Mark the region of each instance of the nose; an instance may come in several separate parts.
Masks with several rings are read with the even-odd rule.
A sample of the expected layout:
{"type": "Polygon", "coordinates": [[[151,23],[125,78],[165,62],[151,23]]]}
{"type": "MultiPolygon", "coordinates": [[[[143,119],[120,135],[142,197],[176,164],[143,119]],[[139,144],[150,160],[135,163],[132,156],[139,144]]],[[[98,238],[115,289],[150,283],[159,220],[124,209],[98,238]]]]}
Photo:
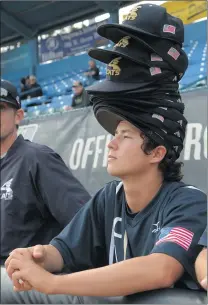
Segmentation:
{"type": "Polygon", "coordinates": [[[108,146],[107,144],[108,149],[113,149],[114,150],[118,149],[118,142],[116,138],[114,137],[108,144],[108,146]]]}

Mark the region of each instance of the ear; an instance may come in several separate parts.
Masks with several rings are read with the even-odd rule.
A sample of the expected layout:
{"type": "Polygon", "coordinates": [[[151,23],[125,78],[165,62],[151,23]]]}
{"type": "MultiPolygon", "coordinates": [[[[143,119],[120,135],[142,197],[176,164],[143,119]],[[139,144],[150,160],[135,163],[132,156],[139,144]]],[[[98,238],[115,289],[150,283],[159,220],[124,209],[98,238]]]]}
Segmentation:
{"type": "Polygon", "coordinates": [[[163,159],[165,156],[167,152],[167,150],[164,146],[160,145],[162,146],[157,146],[151,153],[151,163],[160,163],[163,159]]]}
{"type": "Polygon", "coordinates": [[[18,109],[15,114],[15,125],[19,125],[22,120],[23,120],[24,116],[24,110],[22,109],[18,109]]]}

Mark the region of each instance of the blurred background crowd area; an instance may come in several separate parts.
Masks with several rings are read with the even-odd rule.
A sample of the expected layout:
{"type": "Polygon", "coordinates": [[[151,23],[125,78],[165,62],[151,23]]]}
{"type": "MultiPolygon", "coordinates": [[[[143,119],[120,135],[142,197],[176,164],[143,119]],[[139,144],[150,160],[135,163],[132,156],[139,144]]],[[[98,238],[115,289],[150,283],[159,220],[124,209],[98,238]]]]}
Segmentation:
{"type": "Polygon", "coordinates": [[[105,65],[91,60],[87,53],[90,48],[95,47],[108,49],[112,46],[110,41],[101,37],[96,33],[96,29],[99,25],[114,22],[122,22],[129,10],[139,3],[152,3],[165,6],[168,12],[182,19],[185,26],[185,41],[183,47],[189,58],[189,66],[180,83],[181,92],[207,86],[207,1],[104,1],[1,1],[1,77],[15,83],[20,94],[26,118],[32,118],[42,115],[50,115],[54,113],[68,111],[74,108],[89,106],[89,98],[84,88],[92,83],[101,81],[106,77],[105,65]]]}

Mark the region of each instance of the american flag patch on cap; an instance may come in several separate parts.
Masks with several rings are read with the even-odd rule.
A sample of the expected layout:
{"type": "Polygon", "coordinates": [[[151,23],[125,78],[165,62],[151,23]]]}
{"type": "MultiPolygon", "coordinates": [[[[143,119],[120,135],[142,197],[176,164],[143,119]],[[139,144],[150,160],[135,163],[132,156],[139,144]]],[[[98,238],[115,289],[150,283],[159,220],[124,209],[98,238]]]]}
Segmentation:
{"type": "Polygon", "coordinates": [[[183,248],[187,251],[188,251],[191,245],[194,234],[194,233],[185,228],[181,227],[176,227],[172,228],[166,228],[161,230],[161,235],[160,233],[159,239],[156,243],[156,245],[158,245],[165,242],[171,242],[177,244],[183,248]]]}
{"type": "Polygon", "coordinates": [[[164,122],[164,117],[160,115],[156,114],[153,114],[152,117],[157,119],[161,121],[162,122],[164,122]]]}
{"type": "Polygon", "coordinates": [[[176,48],[171,47],[168,52],[168,56],[169,55],[175,59],[176,61],[180,55],[180,52],[175,49],[176,48]]]}
{"type": "Polygon", "coordinates": [[[175,34],[176,28],[175,26],[166,24],[163,26],[163,32],[168,33],[175,34]]]}
{"type": "Polygon", "coordinates": [[[158,55],[156,53],[152,53],[151,56],[151,61],[163,61],[163,59],[158,55]]]}
{"type": "Polygon", "coordinates": [[[162,72],[160,68],[158,67],[151,67],[150,69],[150,73],[153,77],[153,75],[161,74],[162,72]]]}

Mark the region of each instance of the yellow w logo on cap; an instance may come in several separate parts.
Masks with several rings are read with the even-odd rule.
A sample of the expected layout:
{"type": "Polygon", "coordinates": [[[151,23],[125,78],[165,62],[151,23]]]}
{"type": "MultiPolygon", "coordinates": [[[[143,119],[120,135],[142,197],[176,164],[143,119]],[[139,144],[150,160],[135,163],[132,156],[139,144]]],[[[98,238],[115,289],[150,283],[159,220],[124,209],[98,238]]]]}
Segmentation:
{"type": "Polygon", "coordinates": [[[121,57],[119,57],[114,59],[108,64],[107,71],[107,75],[116,76],[120,75],[121,69],[118,64],[119,64],[119,62],[121,59],[121,57]]]}
{"type": "Polygon", "coordinates": [[[141,7],[142,6],[137,6],[133,8],[128,14],[125,18],[125,20],[135,20],[138,14],[139,7],[140,9],[141,7]]]}
{"type": "Polygon", "coordinates": [[[126,47],[129,45],[129,39],[132,37],[128,36],[126,36],[122,38],[114,47],[114,48],[119,47],[125,48],[126,47]]]}

